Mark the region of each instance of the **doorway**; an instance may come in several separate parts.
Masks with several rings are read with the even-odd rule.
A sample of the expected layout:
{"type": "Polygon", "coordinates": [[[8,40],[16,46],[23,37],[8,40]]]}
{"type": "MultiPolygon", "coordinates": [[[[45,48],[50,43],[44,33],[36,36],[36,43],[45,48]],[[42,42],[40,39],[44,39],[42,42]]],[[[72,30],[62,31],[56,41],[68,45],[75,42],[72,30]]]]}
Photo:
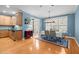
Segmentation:
{"type": "Polygon", "coordinates": [[[40,30],[40,23],[39,19],[34,19],[33,22],[33,37],[37,38],[38,36],[39,38],[40,30]]]}

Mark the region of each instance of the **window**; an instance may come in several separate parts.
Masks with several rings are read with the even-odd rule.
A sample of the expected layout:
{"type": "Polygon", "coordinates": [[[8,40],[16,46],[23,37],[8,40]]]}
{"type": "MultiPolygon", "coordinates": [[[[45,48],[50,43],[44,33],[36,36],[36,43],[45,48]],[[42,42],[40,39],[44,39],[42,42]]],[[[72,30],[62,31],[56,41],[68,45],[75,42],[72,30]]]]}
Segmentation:
{"type": "Polygon", "coordinates": [[[34,17],[33,24],[33,32],[34,30],[33,34],[36,35],[34,36],[39,35],[40,29],[40,20],[35,18],[34,17]]]}
{"type": "Polygon", "coordinates": [[[50,30],[51,29],[61,33],[67,32],[67,16],[62,16],[64,17],[59,17],[48,19],[45,20],[45,30],[50,30]]]}

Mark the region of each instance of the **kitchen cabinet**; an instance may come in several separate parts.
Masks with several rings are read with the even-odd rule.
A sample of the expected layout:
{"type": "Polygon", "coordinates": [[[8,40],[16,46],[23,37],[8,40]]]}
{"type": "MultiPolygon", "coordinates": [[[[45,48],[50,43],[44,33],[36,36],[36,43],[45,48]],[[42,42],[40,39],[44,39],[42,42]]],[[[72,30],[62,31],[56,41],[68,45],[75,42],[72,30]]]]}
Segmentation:
{"type": "Polygon", "coordinates": [[[16,14],[17,20],[16,24],[21,26],[22,24],[22,12],[17,12],[16,14]]]}
{"type": "Polygon", "coordinates": [[[16,17],[14,16],[7,16],[1,15],[0,18],[0,25],[5,26],[11,26],[16,25],[16,17]]]}
{"type": "Polygon", "coordinates": [[[9,36],[12,40],[16,41],[16,32],[11,30],[9,32],[9,36]]]}
{"type": "Polygon", "coordinates": [[[8,36],[9,32],[8,30],[0,30],[0,38],[6,37],[10,36],[9,35],[8,36]]]}
{"type": "Polygon", "coordinates": [[[16,25],[16,19],[17,21],[16,16],[12,16],[10,21],[10,25],[16,25]]]}
{"type": "Polygon", "coordinates": [[[18,40],[22,40],[22,30],[17,30],[16,33],[16,39],[18,40]]]}
{"type": "Polygon", "coordinates": [[[10,23],[11,17],[7,16],[4,16],[3,19],[4,25],[10,25],[10,23]]]}
{"type": "Polygon", "coordinates": [[[3,20],[3,16],[0,16],[0,25],[3,25],[4,21],[3,20]]]}
{"type": "Polygon", "coordinates": [[[0,16],[0,25],[10,25],[10,23],[11,17],[7,16],[0,16]]]}
{"type": "Polygon", "coordinates": [[[14,31],[10,30],[9,32],[9,36],[12,40],[16,41],[17,40],[22,40],[22,30],[18,30],[14,31]]]}
{"type": "Polygon", "coordinates": [[[0,30],[0,38],[10,37],[13,41],[22,40],[22,30],[0,30]]]}

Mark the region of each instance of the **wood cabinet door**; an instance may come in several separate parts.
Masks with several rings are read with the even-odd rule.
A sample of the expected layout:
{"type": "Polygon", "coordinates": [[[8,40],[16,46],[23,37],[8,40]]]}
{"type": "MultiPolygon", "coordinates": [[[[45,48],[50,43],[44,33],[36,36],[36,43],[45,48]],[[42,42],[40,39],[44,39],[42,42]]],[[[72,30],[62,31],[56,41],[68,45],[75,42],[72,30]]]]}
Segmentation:
{"type": "Polygon", "coordinates": [[[11,37],[12,33],[11,30],[10,32],[9,30],[9,36],[11,39],[12,35],[11,37]]]}
{"type": "Polygon", "coordinates": [[[16,16],[11,16],[13,17],[9,16],[0,16],[0,25],[9,26],[17,25],[16,24],[16,16]]]}
{"type": "Polygon", "coordinates": [[[17,40],[22,40],[22,30],[20,30],[16,32],[17,40]]]}
{"type": "Polygon", "coordinates": [[[22,13],[18,12],[16,15],[17,19],[17,25],[20,25],[21,27],[22,23],[22,13]]]}
{"type": "Polygon", "coordinates": [[[11,17],[9,16],[0,16],[0,25],[8,25],[6,26],[10,25],[10,23],[11,17]]]}
{"type": "Polygon", "coordinates": [[[9,32],[9,37],[14,41],[18,40],[15,38],[16,35],[14,31],[13,33],[11,29],[9,32]]]}
{"type": "Polygon", "coordinates": [[[3,16],[0,16],[0,25],[4,25],[4,21],[2,20],[4,20],[3,16]]]}
{"type": "Polygon", "coordinates": [[[0,37],[8,37],[9,35],[9,34],[8,30],[0,30],[0,37]]]}
{"type": "Polygon", "coordinates": [[[10,23],[11,17],[7,16],[4,16],[4,25],[10,25],[10,23]]]}
{"type": "Polygon", "coordinates": [[[16,25],[16,16],[12,16],[10,21],[10,25],[16,25]]]}

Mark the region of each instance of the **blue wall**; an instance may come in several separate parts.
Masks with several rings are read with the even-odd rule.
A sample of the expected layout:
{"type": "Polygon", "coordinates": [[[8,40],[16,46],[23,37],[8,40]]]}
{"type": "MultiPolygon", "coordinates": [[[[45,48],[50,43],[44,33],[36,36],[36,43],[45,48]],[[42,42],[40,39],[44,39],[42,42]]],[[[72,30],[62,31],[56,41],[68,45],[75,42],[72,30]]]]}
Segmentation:
{"type": "Polygon", "coordinates": [[[45,29],[45,24],[44,20],[46,20],[42,18],[40,19],[41,27],[41,31],[44,31],[45,29]]]}
{"type": "Polygon", "coordinates": [[[23,37],[24,40],[24,30],[25,32],[28,27],[25,23],[24,25],[25,21],[24,23],[25,18],[30,17],[32,19],[36,18],[39,19],[39,18],[29,14],[23,11],[22,23],[23,21],[22,25],[23,37]]]}
{"type": "Polygon", "coordinates": [[[79,5],[78,8],[75,14],[75,36],[78,43],[79,45],[79,5]]]}
{"type": "Polygon", "coordinates": [[[73,14],[69,15],[68,16],[68,34],[71,36],[75,36],[75,15],[73,14]]]}
{"type": "Polygon", "coordinates": [[[24,24],[24,20],[27,16],[28,15],[24,12],[23,11],[22,22],[22,26],[23,38],[24,41],[24,32],[26,29],[26,25],[24,24]]]}

